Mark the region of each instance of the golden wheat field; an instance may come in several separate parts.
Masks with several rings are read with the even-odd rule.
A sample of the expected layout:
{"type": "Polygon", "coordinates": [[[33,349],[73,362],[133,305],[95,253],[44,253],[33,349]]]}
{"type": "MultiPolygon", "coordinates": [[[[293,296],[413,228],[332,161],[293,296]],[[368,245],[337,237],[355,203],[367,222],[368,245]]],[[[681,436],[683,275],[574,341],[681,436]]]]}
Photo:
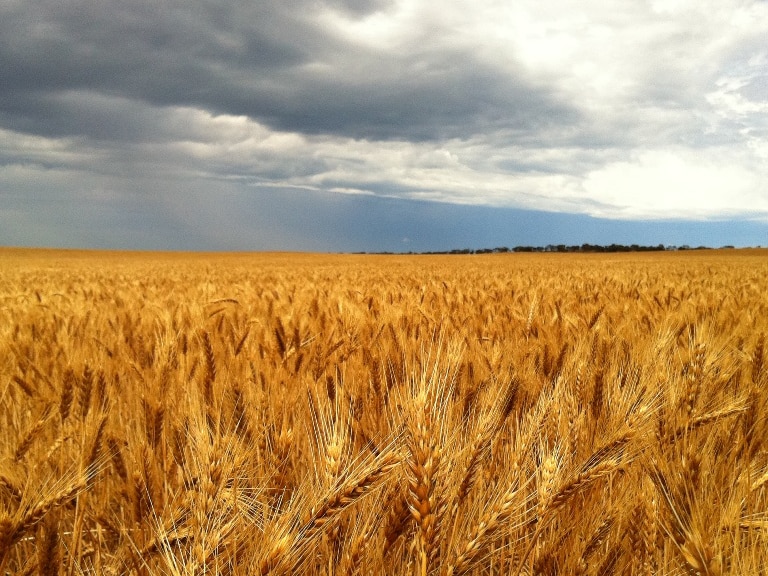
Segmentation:
{"type": "Polygon", "coordinates": [[[459,256],[156,254],[15,250],[0,250],[0,574],[474,575],[765,574],[768,570],[768,383],[765,338],[768,327],[768,251],[719,251],[608,255],[562,254],[503,254],[459,256]]]}

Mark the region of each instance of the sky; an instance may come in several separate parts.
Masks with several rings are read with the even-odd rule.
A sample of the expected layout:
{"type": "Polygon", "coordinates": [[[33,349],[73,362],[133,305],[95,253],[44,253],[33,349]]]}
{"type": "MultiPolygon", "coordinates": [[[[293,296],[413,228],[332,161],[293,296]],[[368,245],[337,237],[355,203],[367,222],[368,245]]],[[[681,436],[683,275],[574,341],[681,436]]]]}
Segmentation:
{"type": "Polygon", "coordinates": [[[558,243],[768,246],[768,2],[741,0],[514,0],[214,0],[0,0],[0,245],[179,250],[423,251],[558,243]]]}

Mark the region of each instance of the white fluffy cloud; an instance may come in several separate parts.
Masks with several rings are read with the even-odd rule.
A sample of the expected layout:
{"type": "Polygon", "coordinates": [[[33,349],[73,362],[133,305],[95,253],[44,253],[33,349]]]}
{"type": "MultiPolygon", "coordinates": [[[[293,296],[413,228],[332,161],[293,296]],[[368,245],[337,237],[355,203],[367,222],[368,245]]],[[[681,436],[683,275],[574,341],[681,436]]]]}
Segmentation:
{"type": "Polygon", "coordinates": [[[704,154],[677,149],[643,152],[630,160],[609,164],[587,175],[584,184],[585,194],[609,207],[604,215],[611,217],[617,216],[665,219],[685,216],[693,218],[730,218],[736,216],[758,217],[765,218],[768,214],[768,199],[756,174],[728,158],[728,154],[719,157],[715,151],[704,154]]]}

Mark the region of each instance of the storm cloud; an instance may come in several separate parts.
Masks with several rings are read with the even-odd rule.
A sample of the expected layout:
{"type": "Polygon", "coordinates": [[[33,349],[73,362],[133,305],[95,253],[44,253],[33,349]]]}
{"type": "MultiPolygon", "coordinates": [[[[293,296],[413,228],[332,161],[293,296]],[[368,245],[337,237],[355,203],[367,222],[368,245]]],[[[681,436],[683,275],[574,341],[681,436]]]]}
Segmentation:
{"type": "MultiPolygon", "coordinates": [[[[301,209],[330,223],[348,221],[363,203],[389,223],[399,210],[429,218],[429,203],[445,203],[459,227],[461,206],[478,237],[483,226],[467,208],[497,209],[525,220],[524,210],[628,222],[667,221],[670,232],[682,222],[732,222],[734,230],[749,223],[752,244],[766,237],[768,213],[768,5],[764,2],[640,2],[636,3],[456,1],[443,6],[418,0],[270,1],[11,1],[0,6],[0,218],[1,242],[156,247],[203,245],[249,248],[277,248],[251,229],[242,214],[284,214],[284,220],[266,217],[259,223],[296,250],[322,246],[374,249],[401,235],[399,231],[367,227],[375,237],[315,244],[297,241],[302,225],[295,215],[297,193],[301,209]],[[210,230],[238,221],[220,242],[210,230]]],[[[441,237],[455,243],[436,225],[429,247],[441,237]]]]}

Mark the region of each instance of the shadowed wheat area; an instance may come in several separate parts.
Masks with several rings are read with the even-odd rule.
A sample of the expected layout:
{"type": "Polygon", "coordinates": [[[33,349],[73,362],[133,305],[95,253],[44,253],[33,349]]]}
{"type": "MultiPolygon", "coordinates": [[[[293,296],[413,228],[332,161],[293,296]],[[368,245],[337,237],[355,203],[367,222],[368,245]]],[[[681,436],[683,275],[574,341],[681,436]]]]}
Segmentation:
{"type": "Polygon", "coordinates": [[[453,575],[765,574],[768,569],[768,376],[765,337],[768,326],[768,252],[742,251],[604,255],[519,254],[463,256],[183,255],[0,250],[0,574],[453,575]]]}

